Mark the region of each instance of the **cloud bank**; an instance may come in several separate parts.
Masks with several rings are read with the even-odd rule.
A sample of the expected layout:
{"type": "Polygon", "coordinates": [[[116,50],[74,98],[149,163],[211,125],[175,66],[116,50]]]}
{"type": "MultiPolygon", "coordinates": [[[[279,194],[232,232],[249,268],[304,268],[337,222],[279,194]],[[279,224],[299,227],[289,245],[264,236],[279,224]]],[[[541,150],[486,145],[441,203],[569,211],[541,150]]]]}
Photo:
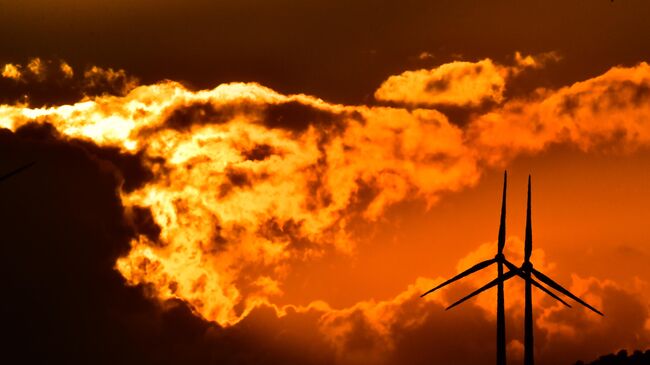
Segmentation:
{"type": "MultiPolygon", "coordinates": [[[[472,363],[477,353],[488,359],[492,350],[492,319],[488,303],[470,305],[454,314],[442,313],[445,296],[422,300],[417,296],[435,281],[422,278],[390,301],[363,301],[350,308],[334,309],[319,300],[307,306],[275,305],[283,293],[283,281],[296,263],[314,260],[329,252],[354,256],[359,238],[352,233],[357,222],[378,220],[388,207],[405,200],[420,199],[432,207],[443,194],[475,185],[485,169],[501,167],[520,153],[540,152],[551,144],[568,143],[587,149],[602,146],[626,151],[647,144],[650,131],[648,107],[650,68],[645,62],[629,68],[618,67],[592,79],[556,90],[538,90],[533,94],[507,100],[502,94],[512,68],[484,61],[446,64],[428,72],[389,79],[377,92],[380,98],[407,103],[473,105],[487,99],[494,105],[461,128],[436,109],[332,104],[308,95],[284,95],[254,83],[223,84],[211,90],[192,91],[172,81],[135,87],[131,86],[74,103],[41,108],[14,104],[0,105],[0,126],[10,130],[7,139],[17,138],[44,146],[73,146],[83,161],[111,172],[116,195],[110,203],[118,216],[109,219],[122,222],[129,250],[112,255],[114,266],[126,281],[161,303],[182,302],[197,316],[215,324],[191,324],[205,343],[220,341],[243,328],[255,327],[250,333],[271,333],[276,329],[288,329],[266,362],[310,344],[301,357],[329,359],[325,363],[415,363],[436,360],[446,363],[472,363]],[[408,97],[406,85],[423,85],[445,79],[449,83],[436,92],[437,100],[416,87],[408,97]],[[317,333],[308,342],[299,337],[308,329],[317,333]],[[449,331],[465,337],[455,342],[449,331]],[[430,339],[439,346],[431,349],[430,339]]],[[[535,324],[542,335],[537,343],[541,358],[549,362],[561,360],[564,352],[593,358],[594,341],[609,352],[621,347],[643,347],[649,340],[647,301],[634,297],[646,285],[643,281],[631,286],[589,278],[573,278],[574,290],[601,306],[608,316],[601,324],[582,311],[567,311],[541,299],[535,324]]],[[[98,90],[110,90],[122,73],[91,68],[82,78],[98,90]]],[[[33,74],[31,83],[37,83],[44,70],[32,62],[27,67],[5,67],[2,76],[19,83],[24,74],[33,74]]],[[[521,339],[511,329],[510,353],[521,352],[521,339]]],[[[517,67],[537,67],[536,59],[519,57],[517,67]]],[[[512,310],[508,323],[521,322],[520,314],[512,310]]],[[[59,67],[63,79],[79,73],[59,67]]]]}

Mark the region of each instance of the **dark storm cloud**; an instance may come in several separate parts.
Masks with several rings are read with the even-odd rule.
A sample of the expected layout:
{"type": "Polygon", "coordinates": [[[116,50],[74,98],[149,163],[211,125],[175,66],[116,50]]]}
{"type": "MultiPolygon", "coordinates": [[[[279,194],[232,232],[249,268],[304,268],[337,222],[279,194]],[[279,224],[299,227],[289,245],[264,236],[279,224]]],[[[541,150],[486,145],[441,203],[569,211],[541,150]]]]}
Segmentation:
{"type": "Polygon", "coordinates": [[[34,56],[54,56],[66,59],[76,68],[99,64],[126,69],[144,78],[145,84],[165,78],[184,81],[197,87],[211,87],[224,81],[256,81],[284,92],[305,92],[321,96],[329,100],[354,103],[366,100],[386,76],[408,69],[428,68],[456,59],[476,60],[487,57],[504,64],[515,49],[528,55],[557,50],[565,59],[555,70],[537,78],[537,86],[549,87],[567,84],[596,75],[617,64],[630,65],[650,58],[650,38],[641,36],[650,33],[650,24],[645,20],[650,4],[643,0],[615,1],[602,0],[571,2],[557,0],[529,3],[508,0],[481,2],[467,0],[447,1],[342,1],[288,1],[274,2],[258,0],[220,2],[204,0],[182,1],[173,0],[128,2],[124,1],[101,2],[96,0],[80,2],[34,0],[3,4],[0,14],[0,29],[5,36],[0,41],[0,61],[15,62],[34,56]],[[434,57],[417,57],[425,51],[434,57]]]}

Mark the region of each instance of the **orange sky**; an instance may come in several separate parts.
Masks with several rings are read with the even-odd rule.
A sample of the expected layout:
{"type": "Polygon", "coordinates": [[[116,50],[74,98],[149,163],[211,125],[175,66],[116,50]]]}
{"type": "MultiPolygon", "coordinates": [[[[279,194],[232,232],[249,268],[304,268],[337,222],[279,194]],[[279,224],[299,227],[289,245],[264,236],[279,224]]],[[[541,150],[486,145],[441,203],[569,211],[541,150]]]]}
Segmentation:
{"type": "MultiPolygon", "coordinates": [[[[452,313],[441,310],[454,298],[487,280],[485,273],[424,300],[418,294],[480,260],[491,258],[496,247],[503,170],[508,170],[507,255],[516,262],[521,261],[527,175],[532,173],[534,262],[548,274],[605,312],[601,319],[579,307],[565,310],[536,292],[536,347],[541,363],[571,362],[626,348],[650,347],[650,319],[648,301],[650,238],[646,228],[650,218],[650,177],[645,169],[650,161],[650,69],[640,35],[645,29],[628,3],[603,26],[609,30],[626,23],[625,31],[604,37],[600,46],[585,31],[610,12],[598,3],[589,17],[582,7],[571,5],[553,33],[535,22],[528,31],[495,41],[504,31],[489,26],[477,44],[477,25],[466,25],[443,41],[416,37],[406,21],[420,9],[428,14],[436,9],[414,2],[393,17],[379,10],[356,24],[340,14],[339,4],[328,10],[350,30],[378,24],[397,24],[382,42],[368,41],[365,31],[349,32],[359,43],[343,43],[337,51],[353,49],[348,64],[322,65],[320,77],[309,71],[316,54],[330,54],[344,30],[305,26],[318,5],[290,9],[305,17],[291,22],[305,31],[286,41],[284,25],[278,25],[267,37],[243,46],[247,31],[214,40],[227,55],[217,62],[213,52],[204,51],[205,59],[180,65],[174,54],[180,38],[203,44],[194,32],[217,30],[196,12],[212,5],[182,6],[171,1],[159,4],[161,20],[177,11],[196,17],[197,26],[190,31],[156,30],[159,48],[137,48],[143,33],[135,34],[129,50],[116,51],[116,40],[124,35],[118,25],[74,23],[76,27],[101,31],[101,48],[71,51],[87,37],[58,26],[68,15],[56,13],[31,30],[8,21],[6,27],[26,43],[0,58],[0,127],[13,160],[19,150],[33,160],[49,160],[48,148],[82,150],[84,162],[74,172],[97,169],[111,176],[106,182],[118,207],[116,222],[128,228],[103,233],[119,248],[99,256],[111,266],[102,275],[119,275],[118,298],[134,287],[139,298],[165,313],[177,303],[185,309],[205,342],[220,348],[235,331],[243,331],[229,358],[267,332],[291,334],[276,349],[278,358],[256,353],[251,362],[315,363],[329,353],[328,364],[413,364],[412,353],[429,349],[426,359],[470,364],[472,358],[455,358],[461,352],[491,359],[493,349],[494,293],[490,292],[452,313]],[[33,39],[49,24],[68,41],[59,43],[60,55],[33,39]],[[307,35],[323,37],[313,54],[290,46],[307,35]],[[143,66],[160,57],[161,48],[173,54],[147,72],[143,66]],[[226,71],[204,71],[209,60],[226,71]],[[367,60],[367,76],[352,77],[367,60]],[[332,85],[349,79],[349,91],[332,85]],[[423,338],[440,338],[438,345],[427,344],[423,338]],[[606,46],[620,42],[619,54],[606,46]],[[582,14],[569,24],[569,14],[582,14]]],[[[507,286],[509,356],[518,364],[522,350],[520,283],[507,286]]],[[[539,5],[527,9],[505,2],[494,6],[513,16],[498,24],[508,29],[523,25],[539,5]]],[[[105,15],[127,23],[148,8],[120,3],[105,15]],[[122,6],[133,13],[124,17],[122,6]]],[[[11,8],[16,17],[45,10],[31,5],[11,8]]],[[[98,8],[69,6],[90,19],[98,8]]],[[[225,14],[245,12],[250,3],[241,8],[223,5],[225,14]]],[[[546,19],[552,11],[545,7],[538,17],[546,19]]],[[[86,187],[81,181],[71,181],[72,189],[86,187]]],[[[116,317],[129,318],[133,306],[116,317]]],[[[196,46],[188,46],[188,55],[196,56],[196,46]]],[[[450,3],[449,14],[462,11],[450,3]]],[[[480,6],[466,16],[477,18],[480,6]]]]}
{"type": "MultiPolygon", "coordinates": [[[[504,99],[505,86],[519,75],[560,60],[556,55],[523,56],[517,52],[511,65],[494,65],[492,61],[456,62],[430,71],[390,77],[377,93],[378,100],[390,95],[392,107],[331,104],[307,95],[283,95],[257,84],[223,84],[214,89],[193,92],[174,82],[137,86],[120,70],[93,68],[79,80],[83,88],[114,84],[125,95],[92,97],[71,105],[36,108],[18,104],[1,106],[3,126],[18,132],[31,125],[51,124],[62,141],[76,139],[138,157],[151,176],[137,186],[119,188],[126,219],[136,230],[129,253],[114,264],[130,285],[147,285],[156,300],[181,299],[200,317],[223,326],[235,326],[261,307],[271,306],[280,318],[293,313],[321,312],[322,334],[340,348],[342,362],[348,362],[339,322],[358,309],[380,335],[411,295],[471,264],[472,260],[490,258],[494,246],[502,169],[510,170],[508,229],[510,259],[520,259],[526,174],[534,175],[533,216],[537,265],[552,271],[553,276],[600,306],[616,312],[601,289],[622,290],[643,302],[649,273],[643,264],[647,251],[644,209],[648,183],[640,168],[645,165],[650,132],[645,124],[650,68],[645,62],[630,68],[614,68],[600,76],[558,90],[539,89],[526,97],[504,99]],[[493,104],[487,112],[473,112],[466,126],[456,126],[434,106],[441,102],[446,105],[493,104]],[[410,109],[413,91],[421,101],[433,94],[438,101],[410,109]],[[155,234],[141,226],[143,212],[147,212],[155,234]]],[[[17,83],[43,82],[52,77],[74,80],[74,70],[66,63],[33,59],[26,65],[6,64],[2,76],[17,83]]],[[[549,332],[548,342],[573,325],[551,317],[558,309],[542,300],[537,325],[549,332]]],[[[478,303],[490,318],[492,300],[484,297],[478,303]]],[[[616,346],[636,346],[648,334],[636,333],[637,343],[618,341],[616,346]]],[[[510,310],[517,314],[519,295],[508,296],[510,310]]],[[[383,357],[371,348],[361,358],[383,357]]],[[[520,341],[513,337],[510,352],[516,354],[520,341]]],[[[432,300],[446,302],[444,294],[432,300]]]]}
{"type": "MultiPolygon", "coordinates": [[[[647,280],[650,276],[646,262],[648,253],[648,235],[645,224],[650,218],[646,208],[650,194],[647,175],[641,170],[650,157],[646,150],[630,155],[588,155],[570,148],[557,147],[538,156],[519,158],[509,165],[508,235],[524,236],[526,175],[533,173],[533,223],[535,248],[542,248],[557,266],[554,274],[565,283],[570,281],[569,273],[627,282],[636,277],[647,280]]],[[[388,299],[418,276],[448,275],[455,273],[456,261],[482,243],[496,240],[500,205],[501,171],[492,170],[487,173],[476,187],[444,197],[438,205],[428,211],[420,203],[406,203],[392,209],[385,221],[372,228],[375,233],[359,254],[352,257],[335,257],[313,264],[297,272],[295,277],[296,297],[307,301],[325,296],[328,302],[344,307],[364,298],[388,299]],[[339,275],[348,278],[341,282],[339,275]]]]}

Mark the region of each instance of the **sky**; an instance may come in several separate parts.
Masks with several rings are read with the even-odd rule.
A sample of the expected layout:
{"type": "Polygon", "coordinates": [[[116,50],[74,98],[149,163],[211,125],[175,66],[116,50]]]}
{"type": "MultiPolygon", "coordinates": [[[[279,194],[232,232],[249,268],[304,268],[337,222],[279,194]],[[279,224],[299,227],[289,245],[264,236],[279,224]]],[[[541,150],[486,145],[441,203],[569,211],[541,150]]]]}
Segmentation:
{"type": "MultiPolygon", "coordinates": [[[[112,1],[0,1],[0,174],[35,160],[36,165],[0,184],[4,298],[1,309],[9,339],[1,345],[3,357],[27,363],[163,364],[491,364],[495,355],[495,289],[448,312],[443,308],[493,278],[493,267],[422,299],[419,295],[451,276],[495,254],[504,170],[508,171],[506,256],[513,262],[522,262],[528,175],[532,177],[533,263],[541,270],[605,313],[601,318],[577,304],[567,309],[538,291],[534,292],[535,353],[538,364],[571,364],[618,350],[650,349],[650,236],[646,229],[650,216],[650,45],[647,1],[374,1],[112,1]]],[[[507,350],[510,364],[523,363],[523,284],[512,279],[506,286],[507,350]]]]}

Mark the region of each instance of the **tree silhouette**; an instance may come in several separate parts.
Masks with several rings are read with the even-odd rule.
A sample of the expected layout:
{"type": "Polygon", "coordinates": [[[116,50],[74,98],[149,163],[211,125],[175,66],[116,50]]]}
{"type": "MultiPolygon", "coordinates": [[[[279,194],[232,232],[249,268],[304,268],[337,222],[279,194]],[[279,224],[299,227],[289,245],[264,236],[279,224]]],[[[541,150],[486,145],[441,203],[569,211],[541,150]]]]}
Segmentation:
{"type": "Polygon", "coordinates": [[[627,350],[621,350],[616,354],[612,354],[604,355],[600,357],[596,360],[592,362],[586,363],[582,361],[577,361],[574,365],[646,365],[650,364],[650,348],[644,352],[640,350],[634,351],[632,355],[628,356],[627,350]]]}

